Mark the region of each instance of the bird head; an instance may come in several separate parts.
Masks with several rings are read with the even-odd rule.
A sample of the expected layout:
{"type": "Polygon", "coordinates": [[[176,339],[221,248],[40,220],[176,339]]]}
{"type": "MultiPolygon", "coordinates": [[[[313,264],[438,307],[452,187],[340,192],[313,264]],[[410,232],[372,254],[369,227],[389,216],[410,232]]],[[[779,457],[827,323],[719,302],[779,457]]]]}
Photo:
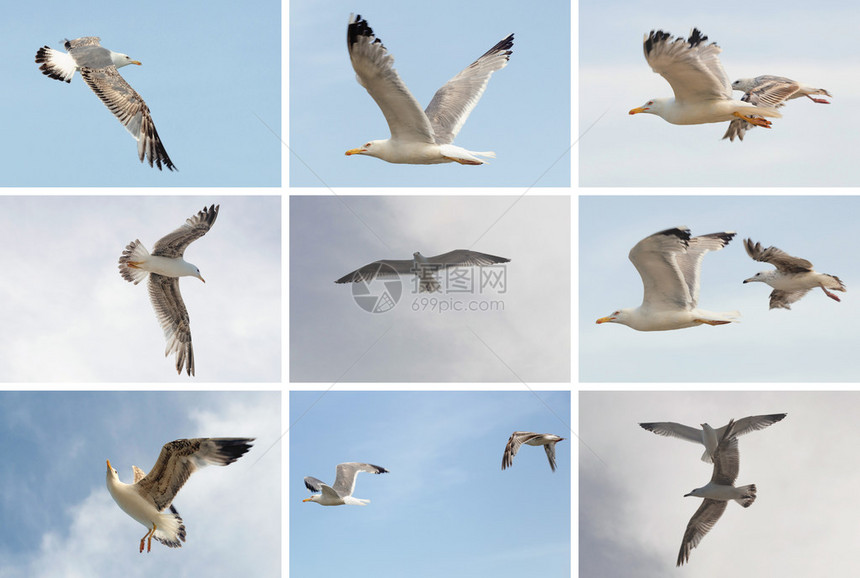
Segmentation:
{"type": "Polygon", "coordinates": [[[365,155],[375,157],[379,157],[388,141],[373,140],[366,143],[360,147],[351,149],[345,152],[345,156],[358,155],[365,155]]]}
{"type": "Polygon", "coordinates": [[[618,310],[607,316],[597,319],[596,322],[597,324],[608,323],[606,322],[616,323],[627,324],[626,318],[627,310],[618,310]]]}
{"type": "Polygon", "coordinates": [[[137,65],[142,65],[141,61],[134,60],[126,54],[113,52],[111,50],[110,56],[113,63],[117,68],[132,64],[137,65]]]}
{"type": "Polygon", "coordinates": [[[320,498],[321,498],[321,494],[313,494],[307,498],[303,499],[302,502],[319,502],[320,498]]]}
{"type": "Polygon", "coordinates": [[[648,100],[644,105],[630,110],[628,115],[632,115],[642,113],[654,114],[660,116],[664,107],[664,104],[670,99],[660,98],[648,100]]]}
{"type": "Polygon", "coordinates": [[[743,284],[750,282],[766,282],[765,278],[767,273],[763,271],[755,274],[754,276],[744,280],[743,284]]]}
{"type": "Polygon", "coordinates": [[[732,89],[738,91],[746,91],[754,86],[754,79],[750,78],[744,78],[736,80],[732,84],[732,89]]]}

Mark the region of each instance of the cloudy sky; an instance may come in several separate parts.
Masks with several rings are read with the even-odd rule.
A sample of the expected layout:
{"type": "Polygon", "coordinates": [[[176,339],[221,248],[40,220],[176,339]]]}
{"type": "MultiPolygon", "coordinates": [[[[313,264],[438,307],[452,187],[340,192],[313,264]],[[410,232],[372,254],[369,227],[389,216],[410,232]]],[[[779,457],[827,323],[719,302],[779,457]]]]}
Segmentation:
{"type": "Polygon", "coordinates": [[[48,0],[36,5],[18,5],[0,27],[10,57],[0,60],[0,72],[5,80],[0,87],[0,121],[7,136],[0,145],[0,158],[4,159],[0,184],[7,186],[276,186],[280,185],[282,145],[279,138],[281,118],[281,3],[273,0],[256,1],[253,10],[239,10],[229,1],[140,4],[99,1],[88,3],[85,11],[78,4],[48,0]],[[62,51],[64,39],[99,35],[103,46],[142,62],[142,66],[124,66],[119,73],[146,100],[159,134],[178,172],[160,171],[138,161],[135,141],[76,73],[70,85],[43,76],[34,60],[37,50],[44,45],[62,51]]]}
{"type": "Polygon", "coordinates": [[[190,197],[168,196],[72,196],[0,197],[0,251],[6,270],[16,274],[0,276],[0,302],[4,319],[0,342],[4,360],[0,367],[0,381],[112,382],[195,381],[277,381],[281,375],[281,240],[280,197],[206,196],[190,197]],[[164,359],[165,340],[149,300],[146,284],[133,285],[120,277],[116,263],[125,245],[137,238],[151,251],[155,241],[182,225],[185,220],[210,204],[220,204],[219,216],[209,233],[189,246],[184,257],[199,267],[206,284],[192,277],[179,280],[182,296],[190,315],[197,377],[176,374],[174,357],[164,359]]]}
{"type": "Polygon", "coordinates": [[[783,186],[859,185],[860,178],[848,155],[857,148],[860,129],[860,67],[854,39],[855,23],[860,15],[856,4],[831,0],[809,3],[756,2],[752,15],[749,2],[729,0],[720,3],[717,11],[713,5],[671,0],[644,4],[630,0],[607,2],[588,0],[579,3],[579,119],[581,131],[605,114],[579,144],[579,183],[588,186],[783,186]],[[651,114],[628,115],[628,111],[655,97],[672,97],[671,87],[660,75],[653,73],[644,58],[641,38],[651,30],[660,29],[685,37],[696,26],[723,49],[720,59],[731,80],[768,74],[787,76],[831,92],[834,101],[829,105],[818,105],[805,98],[793,101],[782,109],[784,117],[773,121],[773,129],[752,129],[743,142],[721,141],[727,123],[686,126],[674,126],[651,114]]]}
{"type": "Polygon", "coordinates": [[[532,5],[511,0],[470,2],[439,0],[430,7],[421,3],[369,0],[359,5],[341,0],[316,0],[290,3],[290,185],[311,187],[426,186],[569,186],[571,181],[570,123],[571,67],[570,2],[551,2],[536,10],[532,5]],[[420,105],[425,108],[438,89],[511,32],[516,36],[508,67],[494,73],[482,98],[455,139],[457,145],[471,150],[496,152],[497,158],[482,166],[462,166],[455,163],[428,166],[394,165],[371,157],[345,156],[345,151],[371,140],[390,138],[384,116],[367,92],[356,81],[346,48],[346,31],[350,13],[359,12],[396,60],[394,66],[420,105]]]}
{"type": "Polygon", "coordinates": [[[570,282],[569,199],[565,197],[417,197],[293,196],[290,202],[290,369],[292,381],[430,381],[535,382],[568,381],[570,377],[570,282]],[[404,290],[397,307],[385,313],[371,315],[353,301],[351,284],[334,284],[335,280],[366,264],[382,259],[408,259],[418,250],[426,257],[466,248],[512,259],[506,266],[507,287],[503,293],[494,286],[476,294],[413,294],[410,277],[402,276],[404,290]],[[441,309],[455,303],[462,307],[497,307],[491,310],[457,311],[441,309]]]}
{"type": "Polygon", "coordinates": [[[856,381],[860,364],[853,350],[860,333],[855,321],[860,315],[860,306],[852,293],[859,283],[854,252],[860,241],[855,215],[860,211],[860,199],[855,196],[647,196],[585,196],[579,200],[579,368],[582,381],[719,382],[775,382],[856,381]],[[708,311],[741,311],[741,323],[721,326],[703,326],[664,332],[639,332],[618,324],[594,324],[597,319],[621,308],[640,306],[642,298],[642,280],[626,255],[641,238],[680,224],[690,227],[693,235],[735,230],[738,234],[723,251],[708,253],[703,260],[699,305],[708,311]],[[848,288],[840,304],[826,297],[820,290],[812,291],[788,310],[768,310],[771,288],[761,283],[742,284],[743,280],[773,266],[749,259],[741,243],[746,237],[811,261],[817,271],[837,275],[848,288]]]}
{"type": "Polygon", "coordinates": [[[860,539],[856,523],[860,508],[854,498],[860,475],[848,441],[857,437],[856,409],[860,400],[859,392],[788,392],[784,391],[666,392],[601,391],[580,393],[579,434],[590,449],[580,446],[579,525],[580,576],[629,576],[630,568],[637,568],[637,577],[656,578],[671,575],[705,578],[727,576],[846,576],[858,574],[857,558],[848,554],[860,539]],[[702,447],[677,439],[660,437],[638,427],[639,422],[672,421],[697,427],[702,421],[721,428],[729,419],[770,413],[788,413],[783,421],[740,438],[740,472],[736,485],[757,484],[757,501],[745,509],[731,502],[720,520],[692,552],[688,564],[677,570],[675,564],[686,525],[702,500],[683,495],[709,482],[714,467],[701,461],[702,447]]]}
{"type": "Polygon", "coordinates": [[[457,392],[311,391],[290,393],[290,576],[386,575],[419,577],[474,576],[566,578],[571,575],[570,540],[570,393],[525,390],[508,392],[457,392]],[[309,495],[301,480],[308,474],[332,484],[336,465],[349,460],[384,466],[390,474],[358,474],[354,496],[372,501],[366,506],[327,507],[300,501],[309,495]],[[511,468],[501,472],[501,460],[508,437],[517,430],[553,433],[569,439],[556,444],[557,471],[552,473],[542,447],[522,446],[511,468]],[[337,544],[338,556],[321,555],[321,549],[337,544]]]}
{"type": "Polygon", "coordinates": [[[0,429],[4,443],[0,515],[4,521],[0,530],[0,577],[34,577],[149,576],[169,569],[173,576],[277,576],[281,566],[281,446],[275,445],[281,433],[279,392],[0,392],[0,429]],[[211,466],[194,473],[178,495],[175,504],[186,525],[187,540],[180,549],[170,549],[154,542],[150,554],[140,555],[137,545],[147,529],[121,511],[113,501],[105,485],[106,459],[119,471],[120,481],[131,482],[133,464],[149,472],[165,442],[187,437],[257,437],[252,450],[228,468],[211,466]]]}

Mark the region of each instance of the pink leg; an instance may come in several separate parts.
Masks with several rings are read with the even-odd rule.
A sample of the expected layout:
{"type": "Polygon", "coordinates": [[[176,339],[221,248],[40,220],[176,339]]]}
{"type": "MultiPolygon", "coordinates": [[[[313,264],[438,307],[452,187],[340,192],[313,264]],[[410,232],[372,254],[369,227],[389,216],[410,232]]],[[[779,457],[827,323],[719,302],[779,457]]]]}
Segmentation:
{"type": "Polygon", "coordinates": [[[840,298],[822,286],[821,287],[822,289],[828,297],[838,302],[841,302],[840,298]]]}

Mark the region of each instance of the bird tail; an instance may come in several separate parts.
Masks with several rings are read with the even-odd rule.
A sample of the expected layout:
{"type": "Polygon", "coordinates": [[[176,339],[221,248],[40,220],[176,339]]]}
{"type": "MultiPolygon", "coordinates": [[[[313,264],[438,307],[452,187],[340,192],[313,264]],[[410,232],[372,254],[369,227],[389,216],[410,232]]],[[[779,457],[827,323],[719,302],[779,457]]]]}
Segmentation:
{"type": "Polygon", "coordinates": [[[181,547],[180,539],[184,543],[186,539],[186,530],[182,519],[175,508],[172,505],[169,507],[170,513],[163,513],[160,520],[157,525],[157,529],[153,535],[153,538],[168,547],[173,548],[181,547]]]}
{"type": "Polygon", "coordinates": [[[47,46],[44,46],[37,51],[35,62],[42,65],[39,68],[43,73],[50,78],[70,83],[76,69],[77,65],[73,58],[67,53],[55,50],[47,46]]]}
{"type": "Polygon", "coordinates": [[[749,507],[755,501],[756,497],[756,488],[755,484],[752,484],[736,488],[744,493],[743,495],[735,499],[735,501],[745,508],[749,507]]]}
{"type": "Polygon", "coordinates": [[[147,278],[149,272],[138,267],[143,263],[145,263],[151,255],[139,240],[135,240],[126,247],[119,259],[119,268],[121,276],[126,280],[136,285],[147,278]]]}
{"type": "Polygon", "coordinates": [[[489,151],[482,152],[470,151],[461,147],[450,145],[440,145],[440,152],[442,156],[452,161],[465,165],[479,165],[486,163],[478,157],[495,158],[495,152],[489,151]]]}
{"type": "Polygon", "coordinates": [[[847,291],[845,286],[843,282],[837,277],[833,275],[826,275],[829,277],[835,282],[837,286],[831,286],[828,288],[835,290],[845,292],[847,291]]]}

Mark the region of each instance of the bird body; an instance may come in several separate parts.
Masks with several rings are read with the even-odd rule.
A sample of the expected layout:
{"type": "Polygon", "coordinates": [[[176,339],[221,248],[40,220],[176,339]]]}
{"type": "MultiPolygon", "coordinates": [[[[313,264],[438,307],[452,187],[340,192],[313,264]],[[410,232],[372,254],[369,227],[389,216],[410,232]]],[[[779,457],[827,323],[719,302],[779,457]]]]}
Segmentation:
{"type": "Polygon", "coordinates": [[[549,462],[552,471],[556,471],[556,465],[555,444],[566,439],[553,434],[540,434],[532,432],[516,431],[510,437],[505,448],[501,468],[503,470],[513,465],[513,460],[519,449],[522,444],[539,447],[543,446],[549,462]]]}
{"type": "Polygon", "coordinates": [[[335,481],[331,486],[312,476],[304,477],[305,487],[312,492],[318,492],[303,500],[303,502],[315,502],[325,506],[352,505],[366,505],[370,503],[370,499],[360,499],[352,496],[355,486],[355,480],[358,473],[365,472],[376,474],[389,473],[387,469],[372,464],[353,462],[337,464],[335,481]]]}

